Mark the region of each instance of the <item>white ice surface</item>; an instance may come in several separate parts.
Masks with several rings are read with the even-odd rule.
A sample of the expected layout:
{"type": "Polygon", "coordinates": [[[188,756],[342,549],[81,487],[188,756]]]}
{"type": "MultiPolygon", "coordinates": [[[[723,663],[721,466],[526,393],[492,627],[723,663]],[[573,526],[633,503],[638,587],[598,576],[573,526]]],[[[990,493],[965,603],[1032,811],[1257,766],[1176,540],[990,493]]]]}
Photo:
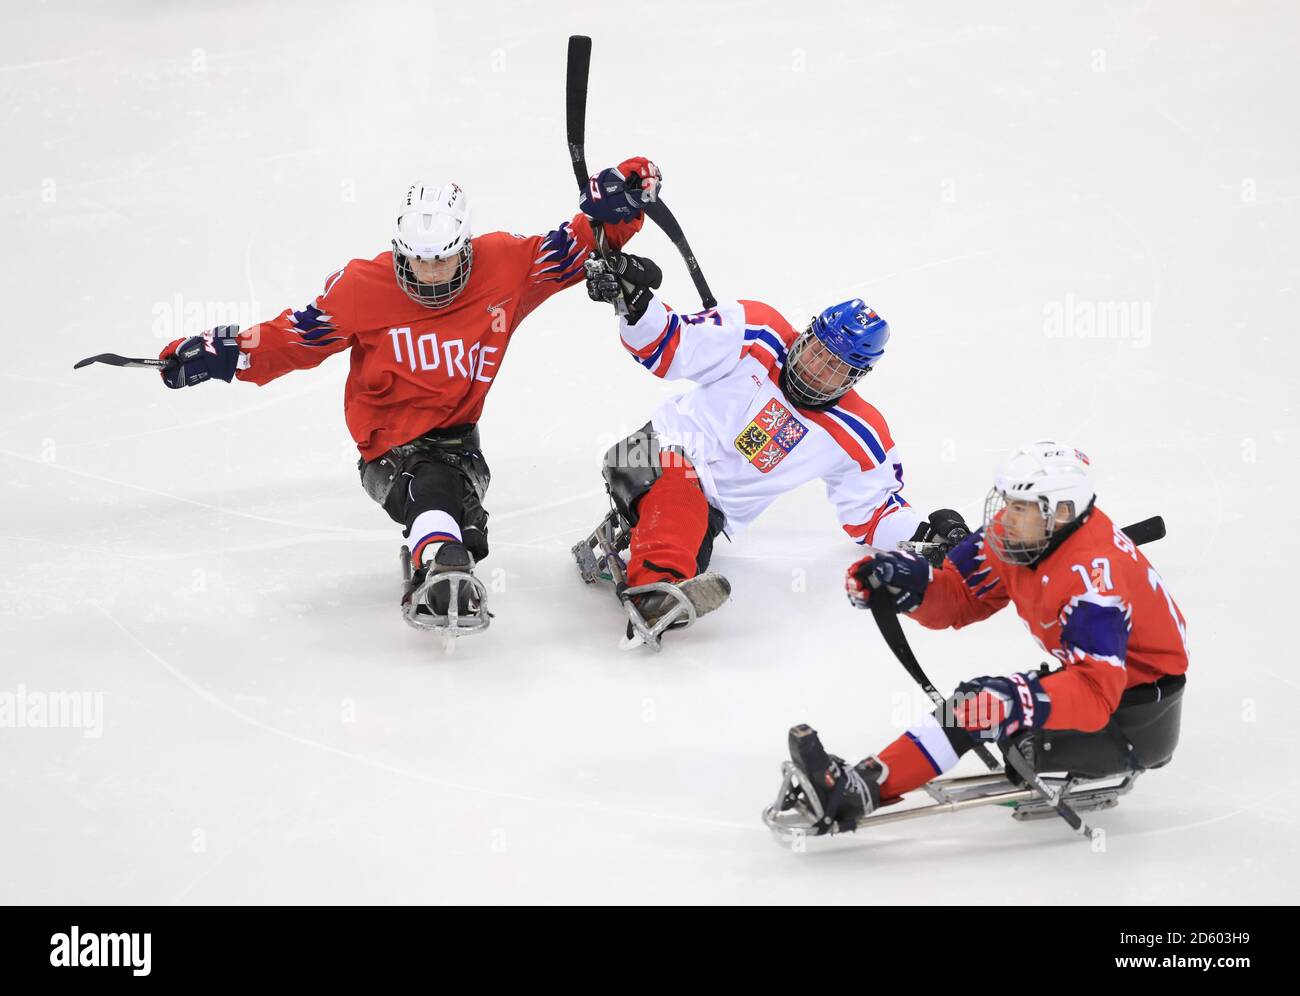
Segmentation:
{"type": "MultiPolygon", "coordinates": [[[[0,298],[6,311],[0,384],[0,692],[99,694],[103,730],[0,728],[0,899],[7,902],[578,901],[683,902],[1293,902],[1300,898],[1294,736],[1300,687],[1294,648],[1298,226],[1297,11],[1288,3],[970,4],[567,4],[153,3],[13,4],[0,43],[0,298]],[[886,414],[905,456],[911,501],[978,514],[995,460],[1014,443],[1055,433],[1092,455],[1104,507],[1122,522],[1163,512],[1171,534],[1150,553],[1188,618],[1193,652],[1179,756],[1099,822],[1107,847],[1097,854],[1054,821],[1020,826],[1001,809],[949,816],[788,853],[761,827],[791,723],[814,722],[831,749],[855,757],[883,746],[924,703],[863,616],[846,607],[840,577],[854,554],[818,487],[788,496],[714,561],[734,581],[735,601],[658,656],[620,654],[617,604],[579,584],[567,550],[602,514],[598,457],[667,391],[621,354],[611,316],[575,288],[544,306],[520,330],[481,425],[491,468],[493,628],[449,657],[398,618],[397,530],[360,490],[340,405],[346,358],[274,383],[165,392],[152,372],[70,366],[96,351],[150,355],[228,302],[246,323],[305,302],[343,260],[383,250],[397,194],[414,178],[456,178],[471,193],[479,230],[545,231],[574,208],[561,102],[565,37],[596,26],[588,153],[593,169],[637,152],[653,155],[716,293],[767,300],[797,318],[859,293],[893,323],[889,357],[863,390],[886,414]],[[1149,306],[1150,327],[1125,340],[1050,337],[1045,317],[1068,303],[1149,306]]],[[[909,632],[937,684],[1035,665],[1038,653],[1011,613],[963,633],[909,632]]],[[[665,237],[649,231],[635,245],[665,264],[668,300],[691,306],[694,291],[665,237]]]]}

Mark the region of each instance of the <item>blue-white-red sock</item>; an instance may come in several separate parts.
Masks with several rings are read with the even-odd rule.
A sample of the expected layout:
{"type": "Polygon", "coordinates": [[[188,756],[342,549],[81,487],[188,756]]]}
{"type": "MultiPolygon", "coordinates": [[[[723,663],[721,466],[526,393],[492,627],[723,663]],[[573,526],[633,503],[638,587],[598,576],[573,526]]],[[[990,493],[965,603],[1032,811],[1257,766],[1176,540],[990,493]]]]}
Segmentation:
{"type": "Polygon", "coordinates": [[[423,566],[427,559],[431,559],[438,546],[445,542],[462,542],[462,536],[460,527],[451,515],[441,510],[431,510],[420,513],[412,523],[409,534],[412,561],[417,568],[423,566]]]}
{"type": "Polygon", "coordinates": [[[949,740],[946,732],[933,715],[925,715],[921,721],[876,755],[888,770],[888,775],[881,787],[882,799],[894,799],[917,788],[955,766],[960,758],[949,740]]]}

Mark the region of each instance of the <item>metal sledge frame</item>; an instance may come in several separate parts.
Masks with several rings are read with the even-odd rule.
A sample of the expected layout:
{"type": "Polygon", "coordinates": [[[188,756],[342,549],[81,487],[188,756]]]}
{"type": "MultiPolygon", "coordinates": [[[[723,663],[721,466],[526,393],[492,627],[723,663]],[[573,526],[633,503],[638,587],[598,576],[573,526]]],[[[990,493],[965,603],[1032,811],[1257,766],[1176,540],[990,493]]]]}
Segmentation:
{"type": "Polygon", "coordinates": [[[666,582],[654,582],[649,584],[623,588],[620,594],[620,600],[626,610],[635,635],[640,641],[633,639],[621,645],[624,649],[632,649],[643,644],[650,646],[656,653],[662,650],[661,638],[663,633],[674,627],[684,628],[694,624],[698,617],[696,608],[679,586],[666,582]],[[637,608],[632,596],[652,592],[662,592],[672,598],[676,604],[661,616],[653,625],[648,624],[637,608]]]}
{"type": "MultiPolygon", "coordinates": [[[[1059,775],[1038,776],[1059,797],[1055,801],[1028,784],[1020,788],[1010,782],[1004,769],[983,774],[935,779],[897,803],[875,810],[844,830],[832,829],[830,833],[854,832],[874,826],[994,805],[1013,806],[1012,817],[1021,822],[1058,816],[1057,804],[1063,799],[1076,813],[1114,808],[1122,795],[1129,793],[1143,770],[1137,770],[1100,778],[1085,779],[1059,775]],[[923,791],[932,801],[910,805],[923,791]]],[[[811,833],[824,815],[819,799],[803,773],[792,761],[782,763],[783,781],[774,803],[763,811],[763,822],[776,833],[811,833]]]]}
{"type": "MultiPolygon", "coordinates": [[[[426,575],[426,581],[412,595],[408,605],[403,608],[403,619],[416,630],[439,632],[449,643],[460,636],[481,632],[489,627],[491,614],[487,609],[486,590],[481,580],[470,573],[462,571],[449,571],[426,575]],[[452,585],[467,584],[478,605],[477,611],[471,614],[461,615],[458,597],[448,597],[448,614],[419,613],[417,608],[423,603],[427,604],[427,596],[431,586],[444,582],[452,585]]],[[[410,583],[415,573],[409,547],[402,546],[400,557],[403,580],[410,583]]]]}
{"type": "Polygon", "coordinates": [[[662,581],[631,587],[627,585],[626,568],[619,553],[628,547],[630,536],[622,517],[616,509],[611,509],[589,537],[573,546],[572,551],[584,583],[591,584],[607,581],[612,585],[626,611],[634,633],[641,640],[622,644],[626,648],[633,648],[643,643],[657,652],[662,650],[661,638],[663,633],[674,626],[685,628],[697,622],[697,610],[679,586],[662,581]],[[677,604],[652,625],[648,624],[637,608],[632,596],[660,591],[672,597],[677,604]]]}
{"type": "Polygon", "coordinates": [[[604,581],[610,582],[617,588],[626,585],[626,570],[619,552],[629,546],[630,536],[621,517],[616,510],[611,509],[590,536],[573,546],[572,551],[584,582],[589,585],[604,581]]]}

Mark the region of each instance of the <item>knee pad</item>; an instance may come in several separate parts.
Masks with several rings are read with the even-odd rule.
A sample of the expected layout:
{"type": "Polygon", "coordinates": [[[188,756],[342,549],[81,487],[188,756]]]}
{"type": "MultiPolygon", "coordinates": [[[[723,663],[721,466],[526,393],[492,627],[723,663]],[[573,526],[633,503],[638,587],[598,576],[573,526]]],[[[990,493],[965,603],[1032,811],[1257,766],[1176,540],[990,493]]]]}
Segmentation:
{"type": "Polygon", "coordinates": [[[480,453],[475,462],[455,457],[443,458],[441,453],[430,457],[421,457],[404,473],[411,474],[406,494],[402,496],[405,503],[403,521],[408,523],[421,512],[430,509],[445,511],[453,517],[461,529],[463,543],[478,562],[488,555],[488,514],[481,503],[490,475],[480,453]]]}
{"type": "Polygon", "coordinates": [[[404,493],[397,496],[405,505],[405,518],[409,520],[420,512],[432,509],[446,511],[461,524],[467,482],[458,469],[443,462],[418,457],[403,469],[404,493]]]}
{"type": "MultiPolygon", "coordinates": [[[[416,492],[432,490],[456,495],[456,508],[460,505],[461,478],[469,478],[470,474],[453,459],[444,459],[441,453],[427,453],[408,444],[391,450],[372,461],[359,460],[358,467],[363,488],[369,496],[392,514],[405,503],[420,502],[416,492]]],[[[484,463],[482,489],[486,489],[486,464],[484,463]]],[[[477,491],[479,482],[472,481],[477,491]]],[[[404,517],[397,515],[398,522],[404,517]]]]}
{"type": "Polygon", "coordinates": [[[386,505],[389,496],[402,470],[402,462],[396,451],[391,451],[368,463],[363,457],[358,462],[358,469],[362,486],[369,497],[382,506],[386,505]]]}
{"type": "Polygon", "coordinates": [[[615,507],[631,527],[638,522],[636,504],[662,474],[659,464],[659,443],[651,423],[647,423],[644,427],[618,443],[607,452],[604,458],[602,474],[615,507]]]}

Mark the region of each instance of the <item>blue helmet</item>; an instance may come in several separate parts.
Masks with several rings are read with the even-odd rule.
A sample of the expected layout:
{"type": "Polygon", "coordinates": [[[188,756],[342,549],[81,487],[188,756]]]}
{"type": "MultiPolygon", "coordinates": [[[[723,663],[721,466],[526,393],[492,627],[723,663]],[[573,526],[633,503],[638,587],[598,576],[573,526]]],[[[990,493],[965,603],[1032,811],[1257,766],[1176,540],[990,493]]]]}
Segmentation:
{"type": "Polygon", "coordinates": [[[782,385],[785,392],[797,405],[807,408],[829,407],[855,385],[881,358],[889,338],[889,324],[860,299],[852,299],[828,308],[815,318],[790,348],[783,370],[782,385]],[[814,353],[808,352],[814,340],[824,347],[814,353]]]}
{"type": "Polygon", "coordinates": [[[890,333],[888,323],[860,299],[853,299],[825,309],[812,323],[813,333],[837,356],[853,367],[869,370],[883,355],[890,333]]]}

